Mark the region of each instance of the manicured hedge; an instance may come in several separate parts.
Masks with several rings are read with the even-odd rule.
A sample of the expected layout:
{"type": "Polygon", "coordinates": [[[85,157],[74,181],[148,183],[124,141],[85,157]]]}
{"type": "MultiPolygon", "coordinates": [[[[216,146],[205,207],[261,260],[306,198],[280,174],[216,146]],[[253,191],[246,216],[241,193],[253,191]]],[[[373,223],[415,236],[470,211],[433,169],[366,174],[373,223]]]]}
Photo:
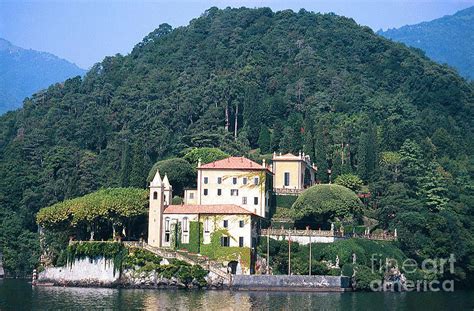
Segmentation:
{"type": "Polygon", "coordinates": [[[294,203],[298,197],[299,196],[289,195],[277,195],[275,196],[276,200],[276,206],[279,207],[287,208],[291,208],[294,203]]]}
{"type": "Polygon", "coordinates": [[[292,210],[295,216],[295,220],[302,220],[304,219],[319,222],[321,224],[326,224],[328,220],[332,220],[337,217],[339,218],[352,217],[357,218],[361,216],[363,207],[363,204],[354,192],[347,188],[339,185],[329,184],[325,184],[323,185],[316,185],[308,189],[302,194],[298,198],[292,206],[292,210]]]}

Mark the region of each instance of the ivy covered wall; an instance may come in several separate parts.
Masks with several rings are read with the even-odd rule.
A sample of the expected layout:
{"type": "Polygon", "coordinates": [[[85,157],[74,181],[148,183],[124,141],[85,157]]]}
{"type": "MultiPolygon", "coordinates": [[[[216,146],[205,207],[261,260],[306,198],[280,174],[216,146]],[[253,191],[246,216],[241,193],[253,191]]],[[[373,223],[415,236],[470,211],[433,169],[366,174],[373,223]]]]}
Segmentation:
{"type": "Polygon", "coordinates": [[[200,253],[200,247],[202,232],[202,223],[197,221],[191,221],[189,224],[189,243],[182,243],[182,235],[181,226],[176,226],[177,230],[177,239],[176,243],[177,245],[177,249],[184,249],[192,253],[200,253]]]}
{"type": "Polygon", "coordinates": [[[231,236],[228,230],[224,229],[221,229],[216,231],[211,234],[211,243],[207,244],[201,243],[201,254],[215,260],[230,261],[237,261],[240,255],[242,269],[245,274],[247,269],[250,269],[251,263],[251,257],[252,253],[250,247],[225,247],[221,246],[221,236],[227,236],[234,240],[235,240],[235,237],[231,236]]]}

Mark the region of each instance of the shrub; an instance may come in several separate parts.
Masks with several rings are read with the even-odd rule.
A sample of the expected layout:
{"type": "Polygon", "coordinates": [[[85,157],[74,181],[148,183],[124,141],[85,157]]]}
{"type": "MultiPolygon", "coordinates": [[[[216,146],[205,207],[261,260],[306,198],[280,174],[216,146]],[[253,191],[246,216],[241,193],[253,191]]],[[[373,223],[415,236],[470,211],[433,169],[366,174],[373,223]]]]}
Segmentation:
{"type": "Polygon", "coordinates": [[[172,199],[172,200],[171,204],[175,205],[179,205],[183,203],[183,198],[179,196],[174,196],[172,199]]]}
{"type": "Polygon", "coordinates": [[[352,190],[353,191],[358,191],[363,186],[363,182],[362,181],[358,176],[353,174],[348,173],[346,174],[342,174],[338,176],[335,180],[335,184],[337,184],[343,186],[352,190]]]}
{"type": "Polygon", "coordinates": [[[299,196],[285,195],[277,195],[275,196],[276,202],[276,206],[278,207],[287,208],[291,208],[294,203],[298,197],[299,196]]]}
{"type": "Polygon", "coordinates": [[[381,281],[382,277],[377,273],[372,272],[371,268],[364,266],[358,265],[356,266],[355,285],[355,289],[358,290],[367,291],[371,290],[370,284],[374,281],[381,281]]]}
{"type": "Polygon", "coordinates": [[[361,216],[363,206],[360,200],[354,192],[347,188],[339,185],[331,185],[326,184],[322,185],[316,185],[310,188],[300,195],[293,205],[292,210],[298,223],[302,226],[309,224],[319,223],[319,225],[327,225],[329,220],[333,220],[336,218],[353,217],[358,218],[361,216]]]}

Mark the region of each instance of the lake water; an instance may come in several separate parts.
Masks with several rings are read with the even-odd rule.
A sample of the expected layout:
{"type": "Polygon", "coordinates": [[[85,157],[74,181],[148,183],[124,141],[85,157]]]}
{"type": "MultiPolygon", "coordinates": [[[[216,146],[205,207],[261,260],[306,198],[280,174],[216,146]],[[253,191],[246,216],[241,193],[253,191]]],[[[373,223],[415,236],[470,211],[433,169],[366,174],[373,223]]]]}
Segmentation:
{"type": "Polygon", "coordinates": [[[282,292],[248,292],[223,290],[219,291],[173,290],[146,290],[124,289],[46,287],[33,287],[25,280],[0,279],[0,310],[133,310],[450,310],[454,311],[469,310],[474,310],[474,291],[464,291],[428,293],[304,293],[282,292]]]}

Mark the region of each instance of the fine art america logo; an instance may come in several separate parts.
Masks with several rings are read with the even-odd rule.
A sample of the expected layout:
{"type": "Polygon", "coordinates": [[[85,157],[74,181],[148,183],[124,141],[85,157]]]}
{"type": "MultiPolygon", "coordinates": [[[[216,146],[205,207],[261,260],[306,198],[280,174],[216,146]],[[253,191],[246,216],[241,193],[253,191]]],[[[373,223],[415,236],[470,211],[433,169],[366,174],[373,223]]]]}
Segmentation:
{"type": "Polygon", "coordinates": [[[407,259],[400,263],[395,259],[383,258],[381,254],[373,254],[371,258],[372,273],[384,272],[384,280],[371,280],[370,287],[372,291],[434,291],[432,292],[443,291],[450,292],[454,291],[454,280],[450,279],[439,280],[437,277],[445,275],[448,271],[452,276],[454,273],[454,263],[456,262],[454,254],[450,254],[448,259],[444,258],[426,259],[421,262],[421,266],[415,259],[407,259]]]}

